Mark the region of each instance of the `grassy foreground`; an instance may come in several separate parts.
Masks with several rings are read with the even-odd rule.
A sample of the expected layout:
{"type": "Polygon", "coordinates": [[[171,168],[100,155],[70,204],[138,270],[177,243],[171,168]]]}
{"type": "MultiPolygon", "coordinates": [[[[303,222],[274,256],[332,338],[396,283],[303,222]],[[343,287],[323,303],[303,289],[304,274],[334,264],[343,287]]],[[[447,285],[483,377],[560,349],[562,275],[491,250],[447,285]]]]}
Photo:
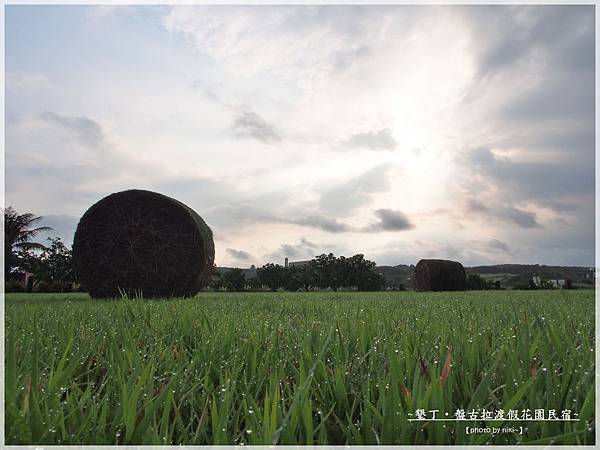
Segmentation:
{"type": "Polygon", "coordinates": [[[204,293],[193,299],[150,300],[91,300],[82,295],[18,294],[6,295],[5,414],[7,444],[447,444],[519,443],[594,444],[594,291],[489,291],[458,293],[204,293]],[[467,426],[509,426],[507,422],[413,422],[406,420],[419,408],[453,414],[458,409],[557,409],[571,409],[580,422],[512,422],[521,432],[466,434],[467,426]]]}

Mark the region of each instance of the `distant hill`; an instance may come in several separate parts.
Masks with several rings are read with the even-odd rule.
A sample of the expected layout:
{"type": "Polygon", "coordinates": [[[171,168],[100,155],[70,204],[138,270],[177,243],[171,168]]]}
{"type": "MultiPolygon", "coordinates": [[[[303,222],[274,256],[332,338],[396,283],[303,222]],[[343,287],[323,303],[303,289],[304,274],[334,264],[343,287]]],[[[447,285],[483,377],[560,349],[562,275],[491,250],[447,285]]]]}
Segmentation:
{"type": "Polygon", "coordinates": [[[467,267],[466,270],[471,273],[485,274],[504,273],[520,274],[527,273],[548,274],[553,276],[557,273],[584,273],[590,271],[590,267],[572,266],[551,266],[535,264],[534,265],[518,264],[499,264],[501,265],[479,266],[467,267]]]}
{"type": "Polygon", "coordinates": [[[385,282],[386,288],[397,289],[401,288],[410,289],[412,288],[412,276],[414,272],[414,265],[398,265],[396,266],[376,266],[374,270],[385,277],[385,282]]]}

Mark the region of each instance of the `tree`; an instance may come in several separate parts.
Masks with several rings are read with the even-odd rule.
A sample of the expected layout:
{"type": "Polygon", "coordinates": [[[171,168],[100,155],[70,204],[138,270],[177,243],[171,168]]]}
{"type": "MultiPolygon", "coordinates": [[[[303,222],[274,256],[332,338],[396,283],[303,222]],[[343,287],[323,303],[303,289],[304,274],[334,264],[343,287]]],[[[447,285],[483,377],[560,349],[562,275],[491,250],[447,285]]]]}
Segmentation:
{"type": "Polygon", "coordinates": [[[358,285],[358,291],[379,291],[384,289],[385,285],[385,277],[371,270],[365,274],[361,275],[358,285]]]}
{"type": "Polygon", "coordinates": [[[209,289],[217,291],[217,290],[221,290],[224,286],[224,275],[221,271],[217,269],[217,266],[213,264],[213,268],[212,272],[211,277],[208,284],[209,289]]]}
{"type": "Polygon", "coordinates": [[[243,291],[246,284],[245,276],[241,268],[232,268],[226,272],[223,276],[223,284],[225,288],[229,291],[243,291]]]}
{"type": "Polygon", "coordinates": [[[344,274],[343,278],[345,282],[344,286],[355,287],[360,291],[368,291],[379,290],[383,288],[385,284],[385,280],[383,276],[374,271],[376,263],[365,259],[363,254],[357,254],[349,258],[340,257],[340,262],[343,266],[342,273],[344,274]]]}
{"type": "Polygon", "coordinates": [[[301,289],[307,290],[310,285],[309,274],[308,266],[298,267],[292,266],[285,269],[284,278],[284,288],[289,291],[297,291],[301,289]]]}
{"type": "Polygon", "coordinates": [[[72,283],[75,279],[72,263],[72,250],[65,245],[60,238],[57,237],[53,238],[48,238],[49,244],[41,253],[40,258],[43,262],[43,266],[45,270],[45,279],[50,282],[72,283]]]}
{"type": "Polygon", "coordinates": [[[47,238],[49,245],[44,247],[40,254],[28,249],[19,251],[17,255],[19,259],[19,267],[29,272],[34,273],[38,281],[45,281],[48,283],[73,283],[75,280],[72,263],[72,250],[67,247],[59,237],[47,238]]]}
{"type": "Polygon", "coordinates": [[[44,245],[30,241],[42,231],[52,230],[48,226],[36,227],[33,226],[43,218],[30,213],[18,214],[12,207],[4,208],[5,236],[5,279],[7,279],[16,267],[18,267],[19,260],[15,252],[21,250],[21,251],[34,250],[43,250],[47,248],[44,245]]]}
{"type": "Polygon", "coordinates": [[[337,290],[341,288],[351,288],[363,291],[382,290],[385,285],[385,278],[374,271],[375,263],[365,259],[361,253],[348,258],[342,256],[336,257],[331,253],[317,256],[306,265],[285,267],[275,264],[269,263],[257,269],[257,277],[251,280],[250,285],[255,288],[266,285],[272,291],[282,288],[289,291],[306,290],[313,288],[337,290]]]}
{"type": "Polygon", "coordinates": [[[484,290],[488,289],[488,286],[486,281],[478,274],[468,274],[467,279],[467,290],[484,290]]]}
{"type": "Polygon", "coordinates": [[[258,282],[262,285],[266,286],[273,291],[284,287],[285,275],[285,268],[277,264],[268,263],[263,266],[257,269],[257,274],[258,282]]]}
{"type": "Polygon", "coordinates": [[[337,290],[340,286],[341,268],[338,259],[331,253],[327,254],[322,254],[314,258],[310,263],[315,275],[317,286],[321,289],[332,288],[330,289],[337,290]]]}

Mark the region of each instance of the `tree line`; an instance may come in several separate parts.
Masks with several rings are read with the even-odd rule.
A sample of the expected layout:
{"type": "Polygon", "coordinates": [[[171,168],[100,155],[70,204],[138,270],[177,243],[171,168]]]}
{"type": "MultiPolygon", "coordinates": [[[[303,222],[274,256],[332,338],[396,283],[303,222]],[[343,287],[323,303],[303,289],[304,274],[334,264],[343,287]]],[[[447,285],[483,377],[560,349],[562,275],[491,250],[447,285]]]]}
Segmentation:
{"type": "Polygon", "coordinates": [[[322,290],[326,289],[341,290],[375,291],[384,289],[385,281],[384,277],[374,271],[375,263],[364,258],[361,253],[350,257],[338,256],[330,253],[320,255],[301,266],[294,265],[285,267],[278,264],[268,263],[256,269],[256,276],[247,278],[243,270],[238,268],[232,269],[225,272],[215,271],[209,284],[209,288],[215,290],[241,291],[246,290],[267,290],[274,291],[278,290],[295,291],[322,290]]]}

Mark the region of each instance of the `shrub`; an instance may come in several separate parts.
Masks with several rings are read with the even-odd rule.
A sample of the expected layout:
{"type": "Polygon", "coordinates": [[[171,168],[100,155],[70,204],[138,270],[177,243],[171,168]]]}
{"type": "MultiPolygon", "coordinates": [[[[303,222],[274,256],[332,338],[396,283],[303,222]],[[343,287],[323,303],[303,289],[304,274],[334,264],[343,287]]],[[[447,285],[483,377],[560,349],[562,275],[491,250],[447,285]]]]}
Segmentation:
{"type": "Polygon", "coordinates": [[[26,291],[25,286],[20,282],[16,280],[7,280],[5,284],[5,292],[8,293],[21,293],[26,291]]]}
{"type": "Polygon", "coordinates": [[[48,291],[52,293],[65,293],[72,292],[72,287],[71,283],[57,282],[53,282],[49,284],[49,289],[48,291]]]}
{"type": "Polygon", "coordinates": [[[51,292],[50,289],[50,284],[47,282],[42,280],[42,281],[37,282],[34,286],[34,291],[40,293],[44,293],[51,292]]]}

